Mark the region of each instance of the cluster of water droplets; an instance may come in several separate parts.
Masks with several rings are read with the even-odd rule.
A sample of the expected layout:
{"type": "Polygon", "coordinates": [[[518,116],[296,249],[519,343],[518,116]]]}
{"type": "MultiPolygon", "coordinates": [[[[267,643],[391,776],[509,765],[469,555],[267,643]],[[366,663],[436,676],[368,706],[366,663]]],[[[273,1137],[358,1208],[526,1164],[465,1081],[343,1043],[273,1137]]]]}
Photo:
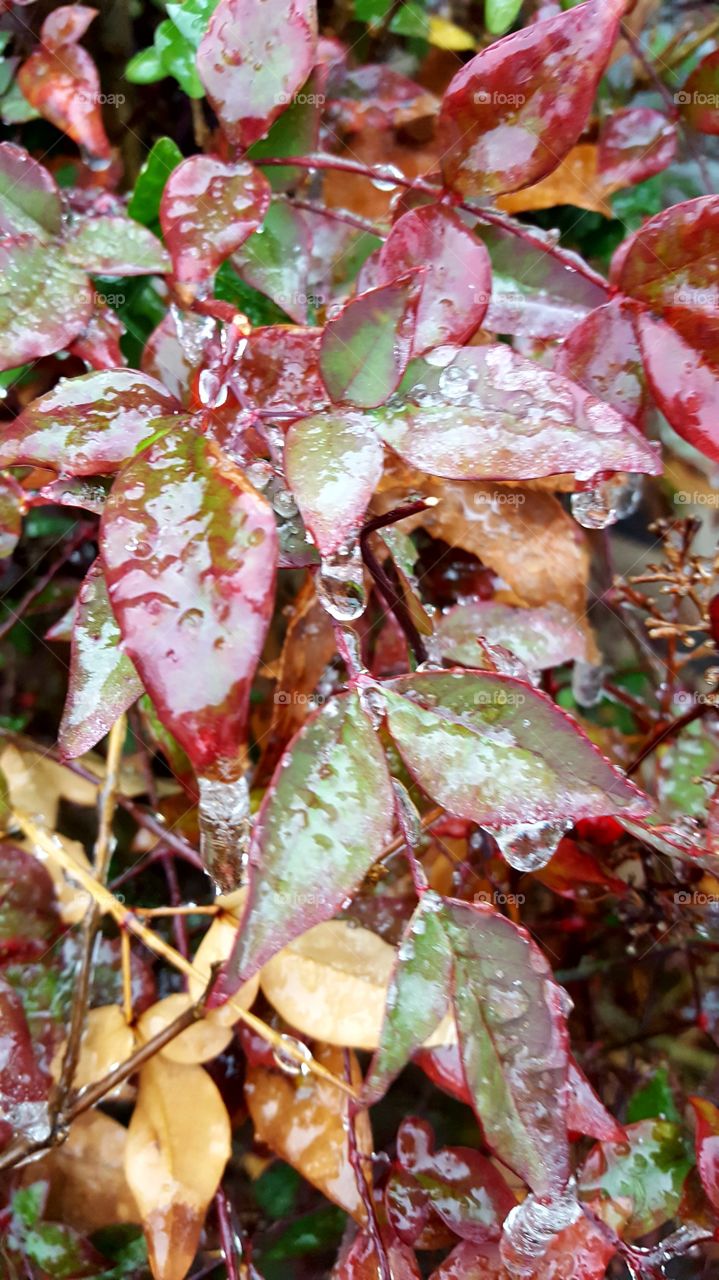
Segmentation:
{"type": "Polygon", "coordinates": [[[230,780],[198,777],[199,795],[198,818],[201,838],[200,851],[205,868],[220,891],[226,893],[236,889],[242,882],[251,830],[249,785],[246,776],[230,780]]]}
{"type": "Polygon", "coordinates": [[[586,529],[602,529],[629,517],[638,507],[642,494],[643,476],[636,474],[618,473],[600,482],[595,487],[571,494],[571,510],[576,521],[586,529]]]}
{"type": "Polygon", "coordinates": [[[549,821],[527,822],[512,824],[492,832],[502,855],[505,861],[516,870],[523,872],[535,871],[547,865],[556,851],[561,840],[572,825],[570,820],[563,821],[549,821]]]}
{"type": "Polygon", "coordinates": [[[343,623],[355,622],[363,613],[367,604],[364,583],[363,562],[358,542],[351,542],[344,545],[331,554],[322,557],[320,571],[316,580],[316,588],[318,597],[323,606],[334,620],[343,623]]]}
{"type": "Polygon", "coordinates": [[[500,1248],[503,1263],[510,1275],[518,1280],[529,1280],[535,1273],[538,1264],[555,1235],[579,1219],[583,1213],[577,1199],[576,1185],[572,1179],[566,1189],[556,1196],[538,1196],[532,1193],[520,1204],[513,1208],[505,1220],[500,1248]]]}

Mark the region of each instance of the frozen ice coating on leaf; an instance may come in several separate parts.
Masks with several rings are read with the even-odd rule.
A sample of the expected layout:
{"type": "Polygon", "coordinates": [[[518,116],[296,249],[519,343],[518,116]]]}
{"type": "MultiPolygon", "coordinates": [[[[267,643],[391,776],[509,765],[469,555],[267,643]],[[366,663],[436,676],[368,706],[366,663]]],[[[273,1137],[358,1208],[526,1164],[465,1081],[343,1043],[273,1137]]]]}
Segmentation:
{"type": "Polygon", "coordinates": [[[372,725],[361,708],[357,693],[335,697],[307,722],[291,742],[273,776],[256,821],[249,852],[249,895],[237,942],[226,976],[226,988],[231,991],[287,943],[314,925],[332,918],[368,869],[392,832],[393,794],[384,753],[372,725]]]}
{"type": "Polygon", "coordinates": [[[209,440],[188,426],[176,427],[170,419],[168,431],[133,460],[117,478],[102,518],[100,543],[112,606],[122,631],[125,648],[135,664],[162,720],[182,745],[199,774],[229,780],[243,772],[249,691],[272,611],[278,548],[275,518],[270,506],[249,484],[240,470],[209,440]]]}
{"type": "Polygon", "coordinates": [[[89,373],[73,379],[60,379],[53,390],[31,402],[15,420],[4,428],[0,445],[0,467],[22,463],[45,466],[72,476],[89,476],[118,470],[134,453],[138,445],[152,434],[154,420],[179,411],[178,401],[155,379],[135,370],[114,369],[89,373]]]}
{"type": "Polygon", "coordinates": [[[456,672],[418,673],[393,680],[385,686],[388,727],[408,768],[432,798],[456,815],[495,828],[518,822],[552,822],[613,813],[640,814],[647,811],[647,799],[602,756],[573,721],[542,694],[524,682],[496,674],[456,672]]]}
{"type": "Polygon", "coordinates": [[[662,464],[658,453],[618,411],[594,398],[579,385],[519,355],[503,344],[462,349],[448,367],[439,370],[426,363],[411,367],[398,396],[373,414],[380,436],[408,462],[428,473],[449,478],[516,480],[571,473],[584,482],[605,471],[627,471],[660,474],[662,464]]]}
{"type": "Polygon", "coordinates": [[[249,784],[245,775],[230,781],[200,776],[198,780],[199,794],[198,820],[201,840],[201,855],[206,869],[220,892],[226,893],[238,888],[242,881],[251,829],[249,784]]]}
{"type": "Polygon", "coordinates": [[[432,643],[445,660],[467,666],[485,667],[481,639],[510,651],[530,670],[544,669],[572,659],[586,657],[588,640],[573,614],[561,605],[554,603],[534,608],[521,608],[492,601],[469,601],[452,607],[437,619],[432,643]]]}
{"type": "Polygon", "coordinates": [[[45,244],[29,234],[0,240],[0,276],[3,286],[0,295],[0,334],[3,338],[0,353],[0,369],[5,370],[59,351],[75,339],[86,328],[92,313],[92,294],[86,273],[68,262],[56,246],[45,244]]]}
{"type": "Polygon", "coordinates": [[[572,1180],[564,1191],[555,1196],[538,1196],[532,1193],[519,1205],[512,1209],[505,1220],[500,1248],[503,1263],[511,1275],[519,1280],[530,1280],[536,1273],[537,1265],[555,1236],[583,1216],[577,1197],[576,1183],[572,1180]]]}

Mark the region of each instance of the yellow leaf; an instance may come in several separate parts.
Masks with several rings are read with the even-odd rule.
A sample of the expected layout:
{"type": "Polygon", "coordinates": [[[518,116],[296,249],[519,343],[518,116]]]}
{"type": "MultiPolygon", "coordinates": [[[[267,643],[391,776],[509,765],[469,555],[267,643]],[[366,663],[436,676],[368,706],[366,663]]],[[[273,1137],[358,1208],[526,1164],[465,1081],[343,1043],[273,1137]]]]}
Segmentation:
{"type": "Polygon", "coordinates": [[[119,1005],[113,1004],[90,1010],[87,1016],[74,1083],[79,1088],[100,1080],[117,1064],[126,1060],[134,1051],[134,1035],[119,1005]]]}
{"type": "Polygon", "coordinates": [[[286,1021],[302,1033],[334,1045],[371,1049],[378,1045],[388,983],[395,959],[395,950],[370,930],[350,926],[346,921],[330,921],[313,927],[278,953],[264,966],[260,978],[263,992],[286,1021]]]}
{"type": "MultiPolygon", "coordinates": [[[[201,942],[193,960],[197,975],[190,978],[188,986],[191,998],[195,1001],[200,999],[210,979],[213,965],[223,963],[228,959],[236,938],[238,926],[247,892],[245,887],[217,901],[224,908],[215,919],[201,942]]],[[[249,1008],[255,999],[259,985],[259,976],[255,975],[224,1005],[208,1011],[207,1020],[221,1027],[230,1027],[237,1021],[240,1011],[249,1008]]]]}
{"type": "Polygon", "coordinates": [[[123,1125],[101,1112],[93,1110],[79,1116],[72,1124],[66,1141],[41,1160],[32,1162],[25,1167],[23,1181],[27,1184],[41,1180],[50,1181],[47,1217],[85,1233],[120,1223],[137,1223],[140,1219],[139,1211],[126,1179],[124,1168],[127,1131],[123,1125]]]}
{"type": "Polygon", "coordinates": [[[444,50],[458,52],[476,49],[476,41],[472,35],[454,23],[438,16],[431,16],[429,20],[429,42],[436,47],[444,50]]]}
{"type": "MultiPolygon", "coordinates": [[[[333,920],[314,927],[284,948],[265,965],[260,976],[263,992],[283,1018],[298,1031],[329,1044],[370,1050],[378,1047],[389,981],[396,957],[396,950],[372,932],[340,920],[333,920]]],[[[453,1021],[445,1018],[426,1043],[428,1047],[452,1042],[454,1035],[453,1021]]]]}
{"type": "Polygon", "coordinates": [[[554,171],[541,181],[520,191],[498,197],[497,206],[508,213],[519,213],[550,208],[566,204],[612,217],[612,210],[607,198],[617,187],[604,184],[598,172],[597,149],[596,143],[580,143],[573,148],[554,171]]]}
{"type": "Polygon", "coordinates": [[[231,1126],[221,1095],[202,1066],[179,1065],[158,1054],[141,1069],[137,1104],[129,1126],[125,1164],[126,1177],[137,1202],[148,1245],[150,1263],[155,1280],[184,1280],[196,1254],[207,1208],[219,1184],[231,1150],[231,1126]]]}
{"type": "MultiPolygon", "coordinates": [[[[232,1028],[218,1024],[216,1020],[206,1016],[189,1027],[169,1042],[160,1052],[171,1061],[184,1064],[196,1064],[211,1060],[224,1050],[233,1037],[232,1028]]],[[[141,1015],[136,1028],[138,1036],[143,1041],[148,1040],[163,1030],[194,1002],[190,993],[175,993],[154,1004],[141,1015]]]]}
{"type": "MultiPolygon", "coordinates": [[[[330,1199],[350,1213],[357,1221],[364,1222],[366,1215],[349,1156],[347,1124],[348,1098],[331,1085],[313,1076],[289,1076],[278,1070],[248,1065],[245,1088],[245,1095],[257,1139],[267,1145],[330,1199]]],[[[315,1059],[338,1077],[345,1077],[344,1052],[341,1048],[320,1044],[314,1047],[315,1059]]],[[[363,1110],[356,1118],[357,1147],[360,1154],[369,1155],[372,1150],[372,1136],[367,1112],[363,1110]]],[[[351,1055],[352,1084],[360,1086],[362,1078],[355,1057],[351,1055]]]]}

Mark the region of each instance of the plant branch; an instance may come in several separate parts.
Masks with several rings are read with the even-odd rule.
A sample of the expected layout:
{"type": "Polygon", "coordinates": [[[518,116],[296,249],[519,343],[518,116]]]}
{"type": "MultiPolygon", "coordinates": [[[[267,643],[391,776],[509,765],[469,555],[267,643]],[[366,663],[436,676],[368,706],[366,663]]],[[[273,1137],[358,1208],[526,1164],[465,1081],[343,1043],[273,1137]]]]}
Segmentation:
{"type": "MultiPolygon", "coordinates": [[[[544,239],[529,228],[498,212],[466,201],[457,201],[457,205],[482,221],[503,230],[555,259],[607,293],[609,289],[607,281],[578,256],[544,239]]],[[[447,194],[445,190],[419,178],[410,179],[393,170],[389,176],[383,166],[373,166],[345,158],[320,153],[313,155],[291,158],[292,166],[308,169],[338,170],[366,177],[371,181],[392,182],[409,190],[414,190],[438,200],[447,194]]],[[[288,166],[288,157],[257,158],[257,166],[288,166]]]]}
{"type": "Polygon", "coordinates": [[[674,736],[685,727],[703,716],[710,710],[714,709],[711,703],[698,703],[668,724],[664,722],[656,727],[625,771],[627,776],[631,776],[640,766],[656,749],[665,738],[674,736]]]}
{"type": "MultiPolygon", "coordinates": [[[[56,861],[70,878],[78,882],[93,898],[102,912],[111,915],[119,927],[129,930],[150,950],[185,976],[205,981],[205,975],[168,943],[146,926],[102,884],[90,873],[72,859],[59,841],[55,842],[49,832],[28,815],[14,810],[13,818],[30,842],[56,861]]],[[[242,1008],[231,995],[227,1000],[236,1016],[270,1044],[277,1053],[292,1059],[322,1079],[355,1098],[355,1092],[313,1058],[308,1058],[260,1018],[242,1008]]]]}

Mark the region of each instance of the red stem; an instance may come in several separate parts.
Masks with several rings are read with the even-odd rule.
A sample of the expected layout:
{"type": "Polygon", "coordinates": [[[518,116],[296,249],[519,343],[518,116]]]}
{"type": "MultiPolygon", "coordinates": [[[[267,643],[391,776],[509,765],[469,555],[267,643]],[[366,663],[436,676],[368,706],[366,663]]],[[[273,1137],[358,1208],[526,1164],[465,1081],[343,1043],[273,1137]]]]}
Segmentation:
{"type": "MultiPolygon", "coordinates": [[[[534,248],[553,257],[591,283],[609,293],[609,286],[606,280],[579,257],[548,242],[525,226],[514,221],[510,217],[467,201],[458,201],[456,205],[481,220],[523,240],[534,248]]],[[[409,179],[398,172],[389,175],[383,168],[366,165],[360,162],[324,154],[317,154],[291,158],[291,166],[308,169],[343,171],[365,177],[372,181],[387,182],[428,195],[437,201],[448,193],[444,190],[419,178],[409,179]]],[[[257,166],[288,166],[288,157],[270,157],[256,160],[257,166]]]]}

